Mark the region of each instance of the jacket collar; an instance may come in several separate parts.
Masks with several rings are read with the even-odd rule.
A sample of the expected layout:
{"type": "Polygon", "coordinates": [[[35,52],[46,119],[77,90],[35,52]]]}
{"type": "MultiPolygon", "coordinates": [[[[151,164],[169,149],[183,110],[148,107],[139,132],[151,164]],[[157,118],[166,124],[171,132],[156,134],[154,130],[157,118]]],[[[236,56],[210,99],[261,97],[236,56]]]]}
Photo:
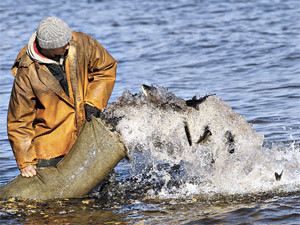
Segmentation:
{"type": "Polygon", "coordinates": [[[75,107],[76,101],[76,99],[74,104],[73,92],[72,94],[74,87],[74,85],[77,85],[77,82],[72,81],[72,77],[76,77],[77,68],[76,63],[76,47],[73,40],[71,40],[70,43],[70,47],[68,51],[68,54],[65,59],[66,74],[71,80],[71,86],[72,90],[70,93],[70,97],[68,96],[62,88],[58,80],[54,77],[46,66],[39,63],[35,63],[39,78],[41,81],[43,83],[54,92],[62,99],[66,102],[73,107],[75,107]]]}
{"type": "Polygon", "coordinates": [[[35,46],[36,42],[36,32],[34,32],[30,39],[28,44],[27,53],[33,61],[35,61],[39,63],[48,64],[60,64],[54,60],[48,58],[40,54],[37,50],[35,46]]]}

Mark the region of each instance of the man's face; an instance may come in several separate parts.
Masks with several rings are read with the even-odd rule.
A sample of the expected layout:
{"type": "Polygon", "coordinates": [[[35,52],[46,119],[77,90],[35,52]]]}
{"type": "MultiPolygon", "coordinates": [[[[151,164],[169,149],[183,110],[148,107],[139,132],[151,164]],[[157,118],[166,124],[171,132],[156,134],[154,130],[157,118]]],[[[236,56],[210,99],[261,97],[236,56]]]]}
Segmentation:
{"type": "Polygon", "coordinates": [[[43,50],[48,56],[53,57],[57,56],[58,55],[64,55],[66,52],[70,47],[69,43],[68,45],[67,43],[66,45],[59,48],[53,49],[45,49],[43,50]]]}

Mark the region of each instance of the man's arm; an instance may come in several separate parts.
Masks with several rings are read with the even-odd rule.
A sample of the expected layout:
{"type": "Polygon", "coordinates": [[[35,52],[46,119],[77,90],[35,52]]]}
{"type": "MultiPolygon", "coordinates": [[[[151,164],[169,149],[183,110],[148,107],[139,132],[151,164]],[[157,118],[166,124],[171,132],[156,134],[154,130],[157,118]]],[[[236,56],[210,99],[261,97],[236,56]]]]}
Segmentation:
{"type": "Polygon", "coordinates": [[[90,46],[93,50],[90,58],[88,72],[88,78],[89,82],[85,98],[85,102],[91,105],[96,107],[101,110],[107,105],[109,98],[112,92],[116,77],[117,62],[104,48],[99,42],[92,38],[91,39],[90,46]]]}
{"type": "MultiPolygon", "coordinates": [[[[18,166],[21,171],[22,176],[28,176],[35,175],[35,166],[31,166],[37,164],[37,159],[36,154],[32,141],[34,137],[35,133],[33,126],[33,122],[35,118],[35,97],[32,90],[30,82],[27,76],[17,74],[14,83],[9,104],[8,114],[7,121],[7,125],[8,137],[16,159],[18,166]]],[[[26,71],[28,71],[28,68],[20,68],[26,71]]]]}

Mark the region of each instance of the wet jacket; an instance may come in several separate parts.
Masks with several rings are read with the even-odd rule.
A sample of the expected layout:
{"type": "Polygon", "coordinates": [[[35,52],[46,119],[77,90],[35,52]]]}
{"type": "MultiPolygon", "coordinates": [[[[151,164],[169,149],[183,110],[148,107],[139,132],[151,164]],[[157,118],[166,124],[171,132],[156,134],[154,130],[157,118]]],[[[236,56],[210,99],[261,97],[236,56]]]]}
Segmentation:
{"type": "Polygon", "coordinates": [[[36,34],[34,33],[30,40],[29,44],[20,51],[12,68],[12,72],[15,77],[9,105],[7,127],[9,139],[17,162],[20,169],[32,164],[37,164],[38,159],[47,159],[57,157],[66,154],[69,149],[76,138],[85,120],[85,112],[84,108],[86,103],[90,104],[100,109],[106,106],[114,85],[115,80],[117,63],[109,53],[104,49],[102,45],[90,36],[86,34],[73,31],[69,50],[64,62],[65,64],[65,72],[68,83],[68,95],[63,89],[60,83],[49,70],[46,65],[50,63],[59,63],[50,59],[44,58],[34,52],[33,44],[35,41],[36,34]]]}

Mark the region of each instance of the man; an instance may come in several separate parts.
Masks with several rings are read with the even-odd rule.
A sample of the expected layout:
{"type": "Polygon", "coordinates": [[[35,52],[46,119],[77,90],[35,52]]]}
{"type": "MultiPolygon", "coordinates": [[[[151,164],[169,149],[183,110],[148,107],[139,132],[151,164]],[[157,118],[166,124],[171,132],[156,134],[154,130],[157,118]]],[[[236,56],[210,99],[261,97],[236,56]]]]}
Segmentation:
{"type": "Polygon", "coordinates": [[[23,177],[33,177],[36,173],[36,166],[49,165],[55,165],[68,151],[75,140],[85,121],[91,119],[91,115],[98,116],[106,105],[111,94],[115,81],[117,63],[111,55],[104,49],[102,45],[90,36],[80,32],[71,31],[68,25],[59,18],[49,17],[40,22],[39,26],[30,39],[29,44],[22,49],[18,55],[12,68],[12,72],[15,78],[9,105],[7,127],[9,139],[19,168],[23,177]]]}

